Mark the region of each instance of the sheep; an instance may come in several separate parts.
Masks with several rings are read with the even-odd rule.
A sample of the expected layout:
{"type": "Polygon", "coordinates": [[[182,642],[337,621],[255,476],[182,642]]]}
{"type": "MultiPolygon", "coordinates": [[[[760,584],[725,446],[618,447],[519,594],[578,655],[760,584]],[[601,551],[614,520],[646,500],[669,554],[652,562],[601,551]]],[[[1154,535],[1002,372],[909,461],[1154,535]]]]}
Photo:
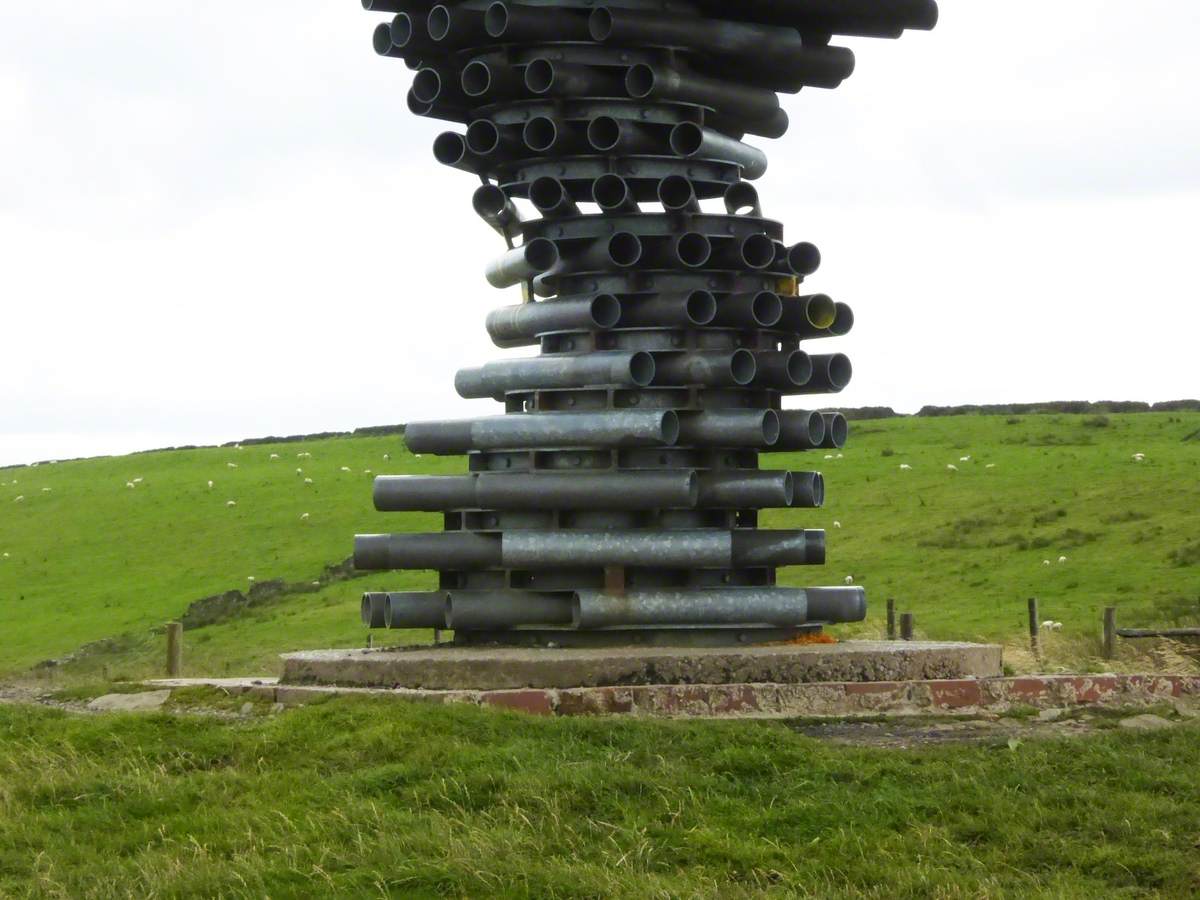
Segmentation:
{"type": "Polygon", "coordinates": [[[227,465],[228,468],[234,469],[238,468],[238,464],[233,462],[228,462],[227,465]]]}
{"type": "Polygon", "coordinates": [[[844,579],[844,584],[849,585],[853,584],[854,580],[853,575],[847,575],[844,579]]]}
{"type": "Polygon", "coordinates": [[[44,487],[40,490],[47,493],[52,491],[52,488],[48,487],[44,487]]]}
{"type": "Polygon", "coordinates": [[[899,469],[903,471],[908,471],[912,470],[912,465],[905,463],[899,464],[899,469]]]}
{"type": "Polygon", "coordinates": [[[208,480],[207,483],[207,489],[212,490],[214,486],[214,484],[213,480],[208,480]]]}
{"type": "Polygon", "coordinates": [[[349,473],[352,470],[347,466],[340,466],[340,471],[349,473]]]}
{"type": "Polygon", "coordinates": [[[248,576],[247,579],[250,582],[255,582],[256,580],[255,576],[248,576]]]}
{"type": "Polygon", "coordinates": [[[299,475],[303,474],[303,469],[299,467],[297,467],[295,471],[297,475],[299,475]]]}
{"type": "Polygon", "coordinates": [[[364,470],[363,474],[370,475],[372,474],[372,470],[368,468],[369,469],[364,469],[364,470]]]}
{"type": "Polygon", "coordinates": [[[126,483],[126,487],[130,489],[132,489],[136,488],[136,485],[131,481],[127,481],[126,483]]]}
{"type": "Polygon", "coordinates": [[[964,462],[970,461],[971,457],[970,455],[960,456],[959,461],[964,462]]]}
{"type": "Polygon", "coordinates": [[[310,516],[309,512],[305,512],[300,516],[301,520],[308,520],[310,516]]]}
{"type": "Polygon", "coordinates": [[[2,556],[2,558],[6,559],[10,558],[10,554],[8,552],[4,552],[2,556]]]}
{"type": "Polygon", "coordinates": [[[1049,559],[1045,559],[1041,562],[1044,566],[1048,566],[1051,564],[1049,559]]]}
{"type": "Polygon", "coordinates": [[[1046,620],[1041,623],[1041,627],[1048,630],[1053,628],[1054,624],[1053,620],[1046,620]]]}
{"type": "Polygon", "coordinates": [[[307,476],[304,480],[304,484],[309,485],[313,484],[314,483],[312,478],[307,478],[307,476]]]}
{"type": "Polygon", "coordinates": [[[231,499],[226,502],[226,506],[229,507],[234,507],[237,505],[236,501],[231,499]]]}
{"type": "Polygon", "coordinates": [[[1058,621],[1053,621],[1050,626],[1051,630],[1061,630],[1062,626],[1062,623],[1058,621]]]}
{"type": "Polygon", "coordinates": [[[952,464],[947,464],[946,468],[950,471],[958,471],[958,469],[956,465],[952,464]]]}
{"type": "Polygon", "coordinates": [[[390,460],[390,453],[383,453],[383,458],[385,461],[390,460]]]}
{"type": "Polygon", "coordinates": [[[141,477],[137,477],[133,479],[132,478],[133,483],[138,484],[142,483],[145,480],[141,477]]]}
{"type": "Polygon", "coordinates": [[[839,529],[842,527],[840,521],[836,520],[834,520],[833,525],[833,527],[839,529]]]}
{"type": "Polygon", "coordinates": [[[831,454],[827,454],[823,456],[825,460],[831,460],[835,457],[831,454]]]}
{"type": "Polygon", "coordinates": [[[19,495],[14,498],[14,502],[23,502],[25,499],[24,495],[19,495]]]}
{"type": "Polygon", "coordinates": [[[989,463],[985,465],[985,469],[990,469],[995,468],[996,464],[994,463],[989,463]]]}
{"type": "Polygon", "coordinates": [[[1063,563],[1067,562],[1067,558],[1065,555],[1061,555],[1058,559],[1058,563],[1062,564],[1063,563]]]}
{"type": "Polygon", "coordinates": [[[320,581],[316,580],[315,580],[311,582],[312,586],[316,587],[320,587],[321,583],[320,581]]]}
{"type": "Polygon", "coordinates": [[[840,459],[844,458],[844,454],[840,453],[836,454],[836,459],[840,459]]]}
{"type": "Polygon", "coordinates": [[[280,455],[277,453],[272,453],[268,456],[270,460],[276,460],[280,459],[280,455]]]}

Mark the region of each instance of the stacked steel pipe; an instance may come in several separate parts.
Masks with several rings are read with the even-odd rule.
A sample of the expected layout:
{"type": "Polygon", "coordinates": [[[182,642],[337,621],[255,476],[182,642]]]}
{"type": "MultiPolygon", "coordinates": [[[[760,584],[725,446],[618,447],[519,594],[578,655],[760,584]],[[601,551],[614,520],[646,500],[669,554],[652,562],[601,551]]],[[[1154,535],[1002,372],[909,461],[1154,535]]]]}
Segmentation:
{"type": "Polygon", "coordinates": [[[825,624],[863,619],[866,599],[860,587],[788,588],[776,584],[778,567],[824,563],[824,532],[816,529],[758,530],[759,509],[821,507],[825,486],[820,472],[760,469],[760,454],[842,447],[847,425],[841,414],[783,408],[783,397],[840,392],[852,375],[846,355],[819,351],[811,342],[848,333],[854,319],[848,306],[800,288],[821,262],[812,243],[786,243],[780,223],[763,217],[753,181],[767,169],[766,156],[744,136],[781,137],[789,124],[776,92],[836,86],[853,71],[854,54],[829,42],[834,34],[897,37],[907,28],[932,29],[938,15],[935,0],[623,0],[599,4],[589,0],[467,0],[435,5],[424,0],[362,0],[365,9],[395,14],[374,32],[375,50],[415,70],[407,106],[417,114],[460,124],[434,140],[435,158],[479,177],[473,207],[507,247],[485,270],[491,286],[521,288],[523,302],[492,311],[486,328],[497,347],[537,346],[540,355],[461,369],[454,382],[460,396],[500,400],[505,414],[466,420],[410,423],[404,439],[414,453],[467,454],[470,474],[458,476],[384,476],[375,481],[378,511],[441,511],[446,516],[443,533],[360,535],[354,558],[358,569],[432,569],[441,573],[438,591],[365,595],[362,616],[369,626],[453,628],[456,641],[545,644],[753,642],[784,639],[825,624]]]}

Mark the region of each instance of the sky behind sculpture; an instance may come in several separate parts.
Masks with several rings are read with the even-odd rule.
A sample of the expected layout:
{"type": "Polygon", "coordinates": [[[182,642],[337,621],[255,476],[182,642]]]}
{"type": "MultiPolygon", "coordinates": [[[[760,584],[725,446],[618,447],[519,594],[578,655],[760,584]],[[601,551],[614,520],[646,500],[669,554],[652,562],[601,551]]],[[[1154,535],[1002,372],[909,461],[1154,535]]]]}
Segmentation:
{"type": "MultiPolygon", "coordinates": [[[[370,32],[353,0],[301,0],[279,7],[155,6],[136,0],[102,0],[80,7],[28,4],[0,12],[0,312],[0,464],[358,426],[473,412],[451,388],[455,368],[498,357],[481,324],[487,310],[518,297],[498,294],[482,278],[483,265],[503,248],[493,232],[469,216],[470,180],[431,161],[430,144],[443,123],[415,120],[403,107],[408,71],[370,54],[370,32]]],[[[853,304],[857,327],[836,345],[855,359],[855,380],[838,400],[844,405],[884,404],[909,412],[921,405],[1054,399],[1167,399],[1200,394],[1194,339],[1200,321],[1193,278],[1195,221],[1200,185],[1200,61],[1191,50],[1200,6],[1149,0],[1135,10],[1112,1],[943,0],[938,28],[897,43],[846,39],[860,54],[856,72],[836,93],[814,89],[781,96],[793,126],[778,142],[750,138],[768,151],[772,167],[758,183],[768,216],[789,222],[789,236],[818,243],[825,263],[806,285],[853,304]]]]}

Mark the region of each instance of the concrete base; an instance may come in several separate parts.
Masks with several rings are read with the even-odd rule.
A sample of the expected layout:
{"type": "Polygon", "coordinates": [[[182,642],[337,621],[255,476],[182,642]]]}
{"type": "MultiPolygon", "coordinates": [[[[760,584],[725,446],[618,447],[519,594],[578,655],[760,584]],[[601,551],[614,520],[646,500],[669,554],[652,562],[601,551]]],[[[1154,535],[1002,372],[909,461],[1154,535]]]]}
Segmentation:
{"type": "Polygon", "coordinates": [[[542,649],[442,646],[399,649],[310,651],[284,655],[282,684],[404,688],[428,690],[497,690],[649,685],[850,682],[902,682],[922,680],[993,677],[1001,674],[1001,646],[968,643],[848,641],[835,644],[773,645],[730,648],[572,648],[542,649]]]}

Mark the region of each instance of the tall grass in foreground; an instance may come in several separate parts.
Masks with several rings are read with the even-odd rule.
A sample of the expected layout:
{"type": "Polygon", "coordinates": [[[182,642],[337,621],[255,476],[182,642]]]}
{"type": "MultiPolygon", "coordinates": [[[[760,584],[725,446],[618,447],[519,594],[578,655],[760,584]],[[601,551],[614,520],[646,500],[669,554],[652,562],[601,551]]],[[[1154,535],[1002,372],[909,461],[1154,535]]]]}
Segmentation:
{"type": "Polygon", "coordinates": [[[860,749],[822,744],[770,722],[549,721],[491,711],[341,700],[272,717],[232,722],[173,715],[81,717],[36,708],[0,707],[0,894],[75,897],[289,896],[716,897],[1193,897],[1200,889],[1199,729],[1185,725],[1166,732],[991,746],[945,746],[912,751],[860,749]]]}

